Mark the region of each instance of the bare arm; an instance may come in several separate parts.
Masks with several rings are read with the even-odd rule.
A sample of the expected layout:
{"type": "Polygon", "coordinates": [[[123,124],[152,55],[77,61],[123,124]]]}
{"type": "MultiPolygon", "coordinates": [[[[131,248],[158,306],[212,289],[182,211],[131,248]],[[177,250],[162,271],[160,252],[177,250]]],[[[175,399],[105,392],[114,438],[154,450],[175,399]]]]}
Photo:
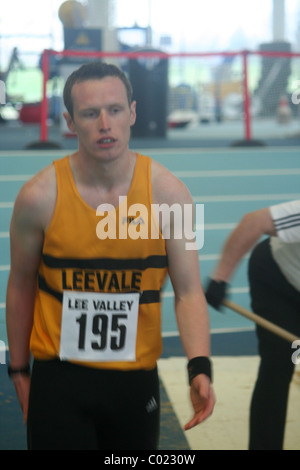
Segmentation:
{"type": "Polygon", "coordinates": [[[276,235],[276,231],[273,222],[269,208],[265,208],[260,210],[246,214],[242,219],[238,225],[228,237],[223,248],[220,260],[213,274],[213,279],[217,281],[223,281],[227,282],[231,277],[235,269],[242,258],[256,243],[264,234],[269,235],[276,235]]]}
{"type": "MultiPolygon", "coordinates": [[[[6,319],[11,368],[18,369],[24,367],[30,360],[29,344],[33,321],[33,315],[37,281],[37,273],[40,261],[46,220],[49,214],[48,208],[51,195],[45,191],[46,178],[39,178],[31,181],[24,186],[16,199],[10,228],[11,262],[10,274],[8,280],[6,306],[6,319]],[[47,205],[44,204],[47,197],[47,205]]],[[[30,379],[17,373],[13,378],[19,400],[24,413],[24,419],[26,422],[30,379]]]]}
{"type": "MultiPolygon", "coordinates": [[[[197,250],[186,250],[186,243],[191,241],[185,238],[184,229],[180,238],[172,237],[173,228],[171,225],[170,236],[166,241],[168,259],[169,273],[175,295],[175,310],[180,337],[188,360],[199,356],[210,357],[210,338],[208,310],[201,283],[198,254],[197,250]]],[[[215,400],[209,378],[204,374],[200,374],[193,379],[190,390],[194,414],[193,418],[186,424],[185,429],[189,429],[203,421],[212,413],[215,400]]],[[[159,203],[165,202],[171,207],[175,202],[180,204],[183,208],[184,204],[193,205],[192,199],[186,187],[167,172],[163,179],[164,189],[159,187],[155,194],[160,198],[159,203]]]]}
{"type": "Polygon", "coordinates": [[[11,252],[11,267],[8,282],[6,308],[7,327],[11,365],[15,368],[23,366],[29,361],[29,339],[32,327],[33,311],[37,278],[37,270],[39,265],[42,236],[34,229],[32,220],[23,220],[26,217],[25,212],[20,213],[21,207],[21,203],[16,203],[16,207],[12,219],[10,232],[11,252]]]}
{"type": "Polygon", "coordinates": [[[175,295],[175,309],[179,331],[185,352],[188,359],[198,356],[210,356],[209,328],[209,322],[206,301],[203,292],[200,277],[198,251],[185,251],[184,240],[167,240],[167,248],[169,272],[175,295]]]}
{"type": "MultiPolygon", "coordinates": [[[[210,357],[210,341],[209,320],[207,306],[200,279],[198,252],[195,250],[186,250],[185,245],[186,240],[184,238],[180,240],[166,240],[167,248],[169,271],[170,278],[174,289],[175,297],[175,309],[178,327],[182,344],[188,360],[199,356],[210,357]]],[[[199,374],[193,380],[190,389],[191,402],[194,410],[194,415],[190,421],[185,425],[185,431],[197,425],[210,416],[213,410],[215,401],[213,390],[211,386],[210,379],[204,374],[199,374]]]]}

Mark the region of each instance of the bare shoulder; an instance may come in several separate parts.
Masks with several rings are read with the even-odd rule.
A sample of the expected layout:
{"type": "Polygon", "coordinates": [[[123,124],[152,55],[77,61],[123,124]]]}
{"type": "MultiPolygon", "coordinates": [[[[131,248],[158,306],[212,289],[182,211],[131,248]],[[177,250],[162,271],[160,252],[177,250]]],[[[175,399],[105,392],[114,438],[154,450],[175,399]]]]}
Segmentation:
{"type": "Polygon", "coordinates": [[[46,228],[51,219],[55,207],[57,190],[55,170],[53,163],[39,172],[27,182],[23,186],[17,196],[14,206],[14,214],[23,219],[24,218],[32,221],[36,221],[37,224],[44,228],[46,228]]]}
{"type": "Polygon", "coordinates": [[[152,171],[152,187],[153,203],[164,203],[171,204],[178,203],[183,204],[192,203],[192,198],[190,193],[188,189],[184,183],[165,167],[159,163],[152,159],[151,173],[152,171]]]}

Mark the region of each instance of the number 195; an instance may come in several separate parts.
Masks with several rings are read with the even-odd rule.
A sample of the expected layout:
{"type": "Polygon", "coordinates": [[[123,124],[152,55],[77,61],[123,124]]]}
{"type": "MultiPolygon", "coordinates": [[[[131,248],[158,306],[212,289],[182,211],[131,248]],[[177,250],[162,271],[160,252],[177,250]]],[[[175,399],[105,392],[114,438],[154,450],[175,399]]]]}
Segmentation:
{"type": "MultiPolygon", "coordinates": [[[[103,350],[109,347],[112,351],[120,350],[125,347],[126,333],[126,325],[121,320],[127,320],[127,314],[113,314],[111,318],[111,325],[109,325],[109,316],[105,314],[97,314],[93,316],[92,327],[92,334],[98,339],[91,342],[91,348],[94,350],[103,350]]],[[[76,320],[79,326],[78,346],[79,350],[85,350],[86,346],[87,314],[83,313],[76,320]]]]}

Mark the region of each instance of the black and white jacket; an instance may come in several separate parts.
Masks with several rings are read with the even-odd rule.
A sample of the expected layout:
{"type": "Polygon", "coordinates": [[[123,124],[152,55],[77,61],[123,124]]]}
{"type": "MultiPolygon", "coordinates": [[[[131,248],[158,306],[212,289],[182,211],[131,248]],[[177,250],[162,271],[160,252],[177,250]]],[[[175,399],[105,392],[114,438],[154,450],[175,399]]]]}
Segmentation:
{"type": "Polygon", "coordinates": [[[274,259],[289,282],[300,292],[300,200],[295,200],[269,207],[277,233],[277,237],[271,237],[271,248],[274,259]]]}

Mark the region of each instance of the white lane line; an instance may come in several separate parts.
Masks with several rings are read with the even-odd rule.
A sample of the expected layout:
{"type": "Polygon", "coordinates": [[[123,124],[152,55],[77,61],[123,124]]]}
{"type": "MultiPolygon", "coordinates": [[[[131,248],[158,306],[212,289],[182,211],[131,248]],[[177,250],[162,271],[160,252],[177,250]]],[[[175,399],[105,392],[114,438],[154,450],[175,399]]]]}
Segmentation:
{"type": "Polygon", "coordinates": [[[300,199],[300,193],[286,193],[282,194],[278,193],[279,194],[259,194],[225,195],[215,195],[209,196],[205,195],[201,196],[194,196],[193,199],[195,203],[216,202],[240,202],[255,201],[290,200],[300,199]]]}
{"type": "MultiPolygon", "coordinates": [[[[174,171],[173,174],[180,178],[197,178],[220,177],[238,177],[261,176],[275,176],[300,175],[300,168],[284,168],[282,169],[259,169],[237,170],[215,170],[199,171],[195,170],[181,171],[174,171]]],[[[34,175],[19,174],[21,175],[13,175],[9,174],[7,175],[0,175],[0,181],[4,182],[21,181],[26,181],[34,175]]]]}
{"type": "MultiPolygon", "coordinates": [[[[210,330],[211,335],[212,334],[216,334],[233,333],[255,331],[255,327],[253,326],[248,326],[250,327],[246,327],[226,328],[215,328],[210,330]]],[[[169,332],[163,332],[162,335],[163,338],[175,337],[179,337],[179,332],[177,331],[173,331],[169,332]]]]}
{"type": "MultiPolygon", "coordinates": [[[[245,286],[246,287],[233,287],[229,289],[228,288],[228,293],[233,294],[248,294],[249,292],[249,287],[245,286]]],[[[173,298],[174,296],[174,292],[172,291],[164,291],[166,292],[162,292],[161,297],[164,298],[173,298]]]]}
{"type": "Polygon", "coordinates": [[[0,265],[0,271],[4,271],[2,272],[6,271],[9,271],[10,269],[10,265],[0,265]]]}
{"type": "MultiPolygon", "coordinates": [[[[300,199],[300,193],[281,193],[275,194],[253,194],[231,195],[205,195],[193,196],[194,203],[198,203],[221,202],[221,203],[228,202],[241,202],[254,201],[291,200],[300,199]]],[[[10,201],[8,202],[0,202],[0,209],[13,208],[15,202],[10,201]]]]}
{"type": "MultiPolygon", "coordinates": [[[[241,202],[254,201],[291,200],[300,199],[300,193],[281,193],[276,194],[253,194],[231,195],[207,195],[193,196],[194,203],[198,203],[221,202],[221,203],[228,202],[241,202]]],[[[14,204],[13,200],[8,202],[0,202],[0,209],[13,208],[14,204]]]]}
{"type": "Polygon", "coordinates": [[[0,175],[0,182],[11,182],[22,181],[26,181],[33,177],[33,175],[19,174],[21,175],[0,175]]]}
{"type": "Polygon", "coordinates": [[[259,169],[237,170],[215,170],[199,171],[195,170],[181,171],[174,171],[173,173],[179,178],[198,178],[221,177],[238,177],[261,176],[275,176],[300,175],[300,168],[284,168],[282,169],[259,169]]]}

